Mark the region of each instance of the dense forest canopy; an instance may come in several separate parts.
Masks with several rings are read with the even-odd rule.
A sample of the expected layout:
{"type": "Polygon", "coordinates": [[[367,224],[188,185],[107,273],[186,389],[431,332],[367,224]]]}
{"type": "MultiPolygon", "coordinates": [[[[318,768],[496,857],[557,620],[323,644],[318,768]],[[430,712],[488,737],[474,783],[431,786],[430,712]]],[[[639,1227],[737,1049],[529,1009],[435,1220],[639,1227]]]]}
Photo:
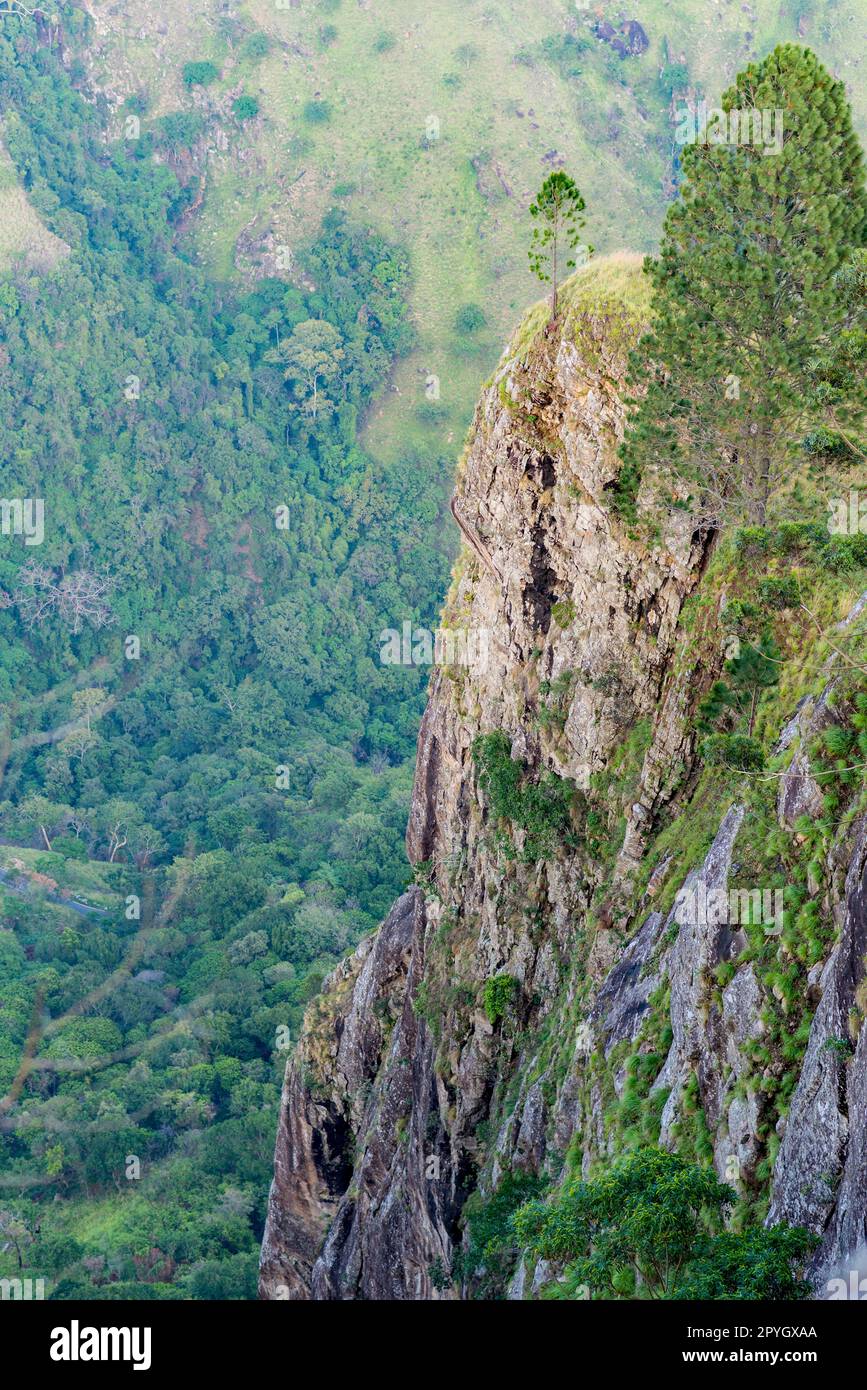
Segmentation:
{"type": "Polygon", "coordinates": [[[44,541],[34,546],[10,524],[0,539],[0,818],[3,990],[0,1011],[0,1095],[14,1089],[29,1028],[38,1031],[37,1059],[0,1119],[4,1184],[0,1219],[24,1257],[57,1279],[60,1292],[122,1291],[132,1279],[185,1296],[252,1296],[281,1068],[304,1006],[337,956],[377,922],[407,879],[402,843],[425,670],[380,664],[378,633],[407,620],[433,625],[450,558],[439,535],[447,467],[421,455],[377,466],[357,441],[359,415],[383,387],[391,364],[413,341],[404,301],[405,254],[335,211],[303,254],[305,291],[271,278],[246,293],[208,280],[184,254],[183,219],[195,190],[182,185],[168,160],[178,123],[163,120],[159,141],[110,141],[101,104],[83,99],[76,62],[67,67],[37,17],[0,30],[2,141],[30,204],[64,250],[52,264],[19,262],[0,284],[0,496],[44,501],[44,541]],[[40,1226],[33,1213],[58,1192],[66,1199],[40,1226]],[[82,1265],[82,1221],[99,1226],[82,1265]]]}

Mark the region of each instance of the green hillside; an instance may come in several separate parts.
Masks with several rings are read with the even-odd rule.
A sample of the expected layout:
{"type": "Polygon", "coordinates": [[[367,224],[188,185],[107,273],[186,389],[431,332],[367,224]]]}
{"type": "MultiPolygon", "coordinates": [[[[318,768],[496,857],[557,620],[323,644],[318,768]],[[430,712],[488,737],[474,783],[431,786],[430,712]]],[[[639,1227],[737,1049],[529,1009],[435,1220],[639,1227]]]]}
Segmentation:
{"type": "Polygon", "coordinates": [[[194,11],[172,2],[125,19],[116,5],[100,0],[93,7],[100,35],[88,59],[94,79],[117,105],[132,94],[146,96],[142,128],[182,106],[209,118],[186,163],[207,176],[202,213],[191,233],[202,261],[219,277],[231,278],[244,243],[286,249],[291,268],[295,249],[334,201],[409,249],[412,269],[411,309],[418,332],[417,348],[392,373],[391,390],[366,418],[365,439],[373,451],[394,457],[410,439],[437,448],[459,446],[481,378],[490,370],[512,325],[534,292],[526,261],[527,207],[545,173],[562,164],[577,178],[589,207],[587,237],[599,251],[653,249],[672,188],[673,98],[706,96],[711,105],[745,61],[801,36],[849,85],[857,127],[867,132],[867,90],[856,43],[867,16],[864,0],[819,5],[810,0],[719,0],[646,0],[636,8],[545,0],[519,8],[509,0],[298,0],[257,0],[229,13],[210,0],[194,11]],[[623,57],[598,32],[638,20],[646,37],[646,50],[623,57]],[[184,63],[210,61],[220,75],[208,86],[185,86],[184,63]],[[456,332],[456,315],[466,303],[482,307],[486,325],[471,334],[456,332]],[[242,92],[254,97],[260,113],[239,123],[231,105],[242,92]],[[438,377],[439,400],[428,399],[430,375],[438,377]],[[258,33],[269,40],[266,54],[253,41],[258,33]]]}

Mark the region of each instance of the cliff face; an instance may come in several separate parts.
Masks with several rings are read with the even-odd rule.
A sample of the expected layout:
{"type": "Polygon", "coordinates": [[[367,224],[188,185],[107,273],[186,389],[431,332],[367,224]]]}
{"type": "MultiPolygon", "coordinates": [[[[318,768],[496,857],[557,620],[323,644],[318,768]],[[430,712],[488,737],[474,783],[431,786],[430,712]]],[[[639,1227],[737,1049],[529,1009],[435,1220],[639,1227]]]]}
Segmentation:
{"type": "MultiPolygon", "coordinates": [[[[623,428],[625,360],[646,312],[638,259],[617,256],[573,277],[555,330],[539,307],[521,327],[478,405],[451,510],[466,540],[446,609],[446,626],[470,634],[473,663],[436,669],[423,722],[407,844],[417,879],[379,930],[333,973],[309,1014],[285,1081],[260,1275],[265,1298],[457,1298],[473,1284],[474,1270],[455,1258],[466,1242],[465,1203],[484,1201],[507,1176],[585,1170],[624,1144],[627,1101],[652,1141],[698,1150],[753,1201],[770,1200],[775,1216],[820,1230],[826,1263],[864,1239],[863,1120],[867,1071],[860,1032],[854,1057],[823,1045],[850,1021],[864,966],[866,849],[864,824],[853,817],[826,851],[830,875],[814,891],[840,936],[809,974],[817,1009],[797,1080],[781,1081],[768,1009],[787,1014],[760,956],[750,959],[746,929],[684,911],[676,890],[729,891],[746,825],[762,826],[758,808],[737,802],[723,782],[710,796],[696,769],[692,715],[722,659],[706,632],[723,602],[720,586],[703,586],[711,546],[682,501],[645,480],[638,504],[652,542],[630,536],[609,505],[623,428]],[[821,1172],[825,1187],[805,1194],[803,1175],[821,1172]],[[570,788],[568,824],[557,811],[559,790],[570,788]],[[476,740],[494,732],[507,740],[487,752],[476,740]],[[643,1059],[641,1094],[634,1096],[635,1059],[643,1059]],[[792,1106],[773,1111],[775,1086],[792,1106]]],[[[790,830],[817,794],[806,751],[814,724],[834,718],[820,692],[802,703],[786,734],[795,756],[778,782],[780,823],[790,830]]],[[[551,1273],[518,1259],[510,1283],[511,1297],[530,1297],[551,1273]]]]}

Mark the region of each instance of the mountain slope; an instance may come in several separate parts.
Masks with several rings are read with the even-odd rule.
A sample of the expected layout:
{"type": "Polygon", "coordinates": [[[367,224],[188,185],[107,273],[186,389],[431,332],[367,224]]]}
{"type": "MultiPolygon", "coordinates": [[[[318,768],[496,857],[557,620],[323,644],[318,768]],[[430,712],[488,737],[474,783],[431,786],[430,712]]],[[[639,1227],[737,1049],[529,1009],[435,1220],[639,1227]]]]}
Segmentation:
{"type": "Polygon", "coordinates": [[[805,38],[828,66],[848,80],[859,130],[867,117],[857,33],[863,29],[864,0],[815,10],[806,0],[707,3],[697,9],[694,0],[649,0],[635,8],[542,0],[530,7],[505,0],[252,0],[238,11],[208,0],[193,10],[172,0],[150,10],[88,0],[97,29],[87,63],[96,86],[115,111],[119,131],[129,111],[139,112],[142,140],[155,133],[163,119],[180,109],[198,118],[197,134],[178,156],[186,177],[203,180],[201,215],[190,227],[198,256],[220,278],[269,272],[297,279],[296,247],[314,234],[335,198],[356,218],[410,249],[417,350],[394,370],[393,390],[366,418],[365,442],[378,456],[393,458],[412,441],[436,448],[461,437],[483,372],[493,364],[511,325],[533,291],[526,255],[527,208],[544,174],[563,164],[577,177],[590,209],[587,237],[603,253],[624,245],[651,251],[676,179],[675,101],[705,97],[712,106],[739,68],[782,42],[805,38]],[[467,302],[482,306],[488,323],[470,335],[455,332],[456,315],[467,302]],[[186,63],[211,62],[219,75],[207,85],[185,85],[186,63]],[[241,93],[258,102],[256,117],[239,121],[232,108],[241,93]],[[620,32],[636,23],[642,37],[624,49],[620,32]],[[438,377],[439,399],[426,395],[430,375],[438,377]]]}
{"type": "Polygon", "coordinates": [[[423,724],[407,845],[417,881],[383,925],[326,983],[287,1071],[260,1277],[264,1298],[427,1298],[534,1293],[557,1272],[508,1250],[502,1263],[480,1254],[474,1228],[511,1191],[526,1195],[642,1143],[661,1143],[714,1166],[738,1190],[740,1220],[784,1219],[823,1236],[815,1270],[855,1248],[864,1232],[860,1128],[846,1117],[863,1111],[864,783],[825,760],[823,731],[855,722],[864,676],[850,653],[864,648],[856,572],[840,575],[806,554],[798,555],[807,602],[830,626],[853,613],[828,639],[778,614],[784,678],[764,697],[757,726],[771,744],[785,724],[785,740],[762,778],[701,765],[694,712],[724,661],[717,630],[721,610],[779,561],[743,557],[751,538],[716,541],[695,525],[685,504],[650,480],[638,500],[647,542],[627,533],[607,505],[622,427],[624,357],[647,311],[637,258],[612,257],[572,278],[556,330],[541,305],[522,324],[480,401],[452,507],[466,539],[445,612],[449,625],[488,633],[488,663],[436,672],[423,724]],[[710,894],[786,892],[781,916],[695,910],[710,894]]]}

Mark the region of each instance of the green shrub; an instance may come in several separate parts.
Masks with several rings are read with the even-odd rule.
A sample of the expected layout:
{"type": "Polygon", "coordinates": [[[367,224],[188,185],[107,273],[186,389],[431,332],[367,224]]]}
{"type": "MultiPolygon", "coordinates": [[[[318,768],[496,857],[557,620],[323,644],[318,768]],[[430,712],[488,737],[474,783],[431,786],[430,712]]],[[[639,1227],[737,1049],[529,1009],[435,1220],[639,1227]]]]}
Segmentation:
{"type": "Polygon", "coordinates": [[[755,558],[767,554],[772,546],[772,533],[767,527],[753,526],[738,528],[735,534],[734,543],[737,553],[743,557],[755,558]]]}
{"type": "Polygon", "coordinates": [[[507,1010],[513,1003],[520,988],[520,983],[515,976],[507,974],[500,974],[489,979],[485,982],[483,994],[483,1007],[490,1022],[493,1026],[504,1016],[507,1010]]]}
{"type": "MultiPolygon", "coordinates": [[[[553,681],[543,681],[540,685],[540,696],[544,697],[544,703],[540,703],[536,722],[540,728],[553,727],[561,729],[565,727],[572,692],[576,679],[576,673],[570,669],[563,672],[553,681]]],[[[567,627],[570,621],[567,605],[555,605],[552,612],[560,608],[560,616],[554,618],[562,628],[567,627]]]]}
{"type": "Polygon", "coordinates": [[[761,580],[758,587],[758,592],[761,602],[770,608],[779,611],[796,607],[800,604],[800,588],[796,578],[792,576],[787,578],[777,577],[768,577],[761,580]]]}
{"type": "Polygon", "coordinates": [[[462,336],[472,334],[484,327],[487,321],[483,310],[476,303],[466,303],[458,310],[455,319],[455,331],[462,336]]]}
{"type": "Polygon", "coordinates": [[[811,1286],[800,1271],[805,1257],[819,1241],[804,1229],[777,1225],[770,1228],[756,1226],[739,1233],[724,1231],[706,1242],[704,1248],[695,1255],[679,1281],[674,1296],[677,1300],[805,1300],[812,1296],[811,1286]]]}
{"type": "Polygon", "coordinates": [[[553,604],[551,609],[552,615],[557,626],[564,630],[569,627],[576,617],[576,610],[574,602],[568,598],[557,602],[553,604]]]}
{"type": "Polygon", "coordinates": [[[637,500],[641,482],[641,471],[638,465],[626,452],[626,446],[621,446],[621,466],[616,479],[610,489],[612,511],[626,523],[634,524],[637,519],[637,500]]]}
{"type": "Polygon", "coordinates": [[[303,119],[310,124],[326,124],[331,118],[331,108],[327,101],[319,99],[311,99],[305,103],[302,112],[303,119]]]}
{"type": "Polygon", "coordinates": [[[765,764],[764,755],[761,745],[755,739],[740,735],[716,733],[703,740],[699,748],[699,756],[710,766],[724,766],[743,771],[762,770],[765,764]]]}
{"type": "Polygon", "coordinates": [[[512,1218],[517,1208],[540,1195],[546,1185],[542,1178],[528,1174],[506,1174],[492,1195],[484,1199],[476,1191],[465,1205],[467,1235],[464,1248],[455,1260],[455,1273],[469,1280],[473,1298],[502,1299],[519,1253],[512,1218]]]}
{"type": "Polygon", "coordinates": [[[511,1221],[519,1242],[544,1259],[566,1262],[563,1285],[552,1289],[558,1296],[573,1297],[582,1284],[598,1297],[633,1297],[640,1286],[644,1296],[673,1299],[803,1299],[812,1293],[798,1267],[817,1240],[802,1229],[777,1226],[768,1230],[758,1225],[738,1235],[721,1229],[726,1211],[734,1205],[735,1191],[719,1182],[711,1166],[693,1164],[678,1155],[653,1147],[644,1147],[619,1160],[593,1181],[570,1181],[547,1203],[536,1199],[518,1208],[511,1221]]]}
{"type": "Polygon", "coordinates": [[[858,534],[849,536],[833,536],[821,552],[821,562],[824,568],[836,574],[847,574],[867,565],[867,535],[858,534]]]}
{"type": "Polygon", "coordinates": [[[220,72],[216,65],[209,61],[195,61],[184,64],[182,71],[182,79],[185,85],[189,88],[197,85],[206,86],[210,85],[220,77],[220,72]]]}
{"type": "Polygon", "coordinates": [[[441,1258],[438,1258],[428,1266],[428,1272],[433,1288],[439,1292],[442,1292],[451,1287],[451,1281],[443,1265],[441,1258]]]}
{"type": "Polygon", "coordinates": [[[201,114],[196,111],[180,111],[167,114],[158,121],[158,129],[160,140],[171,152],[176,154],[191,147],[203,132],[205,123],[201,114]]]}
{"type": "Polygon", "coordinates": [[[237,119],[242,120],[246,120],[254,118],[258,115],[260,107],[257,99],[249,95],[245,94],[235,100],[232,105],[233,112],[237,119]]]}
{"type": "Polygon", "coordinates": [[[851,754],[855,738],[853,732],[839,725],[832,725],[822,733],[822,741],[827,752],[834,758],[846,758],[851,754]]]}
{"type": "Polygon", "coordinates": [[[746,599],[733,599],[727,603],[720,616],[721,625],[726,629],[743,633],[760,617],[760,612],[756,605],[746,599]]]}
{"type": "Polygon", "coordinates": [[[270,41],[266,33],[258,32],[249,36],[244,42],[240,51],[240,57],[257,63],[266,56],[270,48],[270,41]]]}
{"type": "Polygon", "coordinates": [[[83,862],[89,859],[87,849],[84,843],[73,836],[62,835],[54,838],[52,845],[53,851],[57,854],[62,855],[64,859],[70,859],[83,862]]]}
{"type": "Polygon", "coordinates": [[[525,832],[524,860],[532,861],[549,857],[568,834],[571,821],[571,810],[576,794],[572,784],[552,773],[543,773],[537,781],[532,780],[526,767],[520,761],[512,759],[509,739],[501,730],[491,734],[477,737],[472,746],[472,756],[479,770],[479,785],[488,795],[492,815],[496,820],[507,821],[525,832]]]}
{"type": "Polygon", "coordinates": [[[819,455],[827,457],[840,456],[847,456],[849,452],[847,446],[841,436],[824,427],[820,427],[806,435],[801,443],[805,453],[815,456],[819,455]]]}
{"type": "Polygon", "coordinates": [[[817,523],[805,522],[783,522],[778,529],[775,547],[780,554],[787,554],[808,547],[827,544],[828,538],[827,529],[817,523]]]}

